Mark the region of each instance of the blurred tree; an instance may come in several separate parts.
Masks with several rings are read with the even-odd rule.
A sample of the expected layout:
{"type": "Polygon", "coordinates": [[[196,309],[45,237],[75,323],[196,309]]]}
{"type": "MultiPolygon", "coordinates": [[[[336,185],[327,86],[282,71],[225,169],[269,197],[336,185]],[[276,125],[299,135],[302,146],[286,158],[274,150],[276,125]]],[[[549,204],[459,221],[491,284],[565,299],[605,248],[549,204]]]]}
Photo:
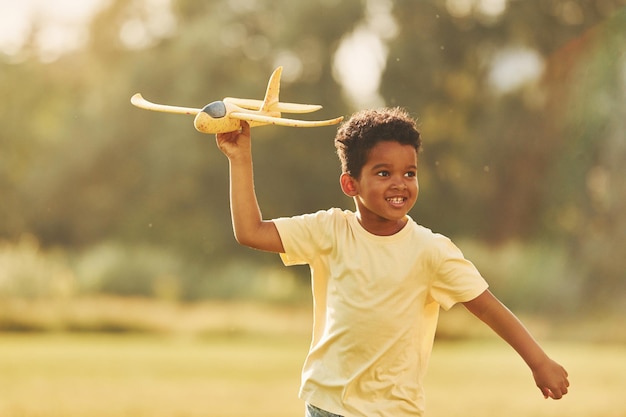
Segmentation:
{"type": "Polygon", "coordinates": [[[494,2],[449,0],[434,2],[396,2],[396,17],[400,30],[392,42],[381,91],[388,103],[406,106],[421,118],[425,143],[421,163],[426,167],[420,171],[421,199],[415,210],[419,221],[453,235],[470,235],[494,244],[513,239],[545,239],[554,243],[567,242],[572,260],[570,289],[587,308],[623,309],[626,264],[621,261],[626,229],[624,129],[626,94],[624,83],[626,33],[624,1],[510,1],[505,8],[494,10],[481,9],[481,5],[494,2]],[[535,76],[524,81],[530,63],[536,66],[535,76]]]}
{"type": "Polygon", "coordinates": [[[549,85],[548,109],[553,117],[542,130],[552,136],[555,149],[552,167],[545,182],[543,206],[540,211],[546,229],[566,238],[572,254],[572,286],[580,292],[582,300],[592,305],[601,305],[606,308],[624,311],[626,296],[626,266],[623,261],[623,249],[626,243],[626,76],[626,8],[622,10],[609,19],[568,44],[553,56],[546,80],[549,85]]]}
{"type": "Polygon", "coordinates": [[[550,124],[551,114],[546,112],[545,98],[549,90],[538,82],[542,69],[554,53],[565,44],[606,19],[626,3],[622,1],[514,1],[491,2],[476,0],[444,0],[424,2],[395,1],[395,14],[399,29],[398,35],[390,44],[390,52],[381,90],[388,104],[401,104],[421,118],[425,142],[421,173],[423,204],[418,204],[415,210],[422,221],[448,233],[473,235],[496,244],[511,239],[545,237],[545,229],[537,212],[543,204],[544,192],[543,182],[554,161],[558,139],[544,137],[536,127],[550,124]]]}
{"type": "MultiPolygon", "coordinates": [[[[277,65],[284,65],[281,99],[324,104],[321,117],[345,114],[349,109],[332,70],[334,54],[343,40],[366,20],[387,48],[380,94],[388,105],[404,106],[419,119],[426,143],[420,170],[421,196],[413,214],[420,223],[452,236],[466,235],[496,243],[512,239],[546,239],[570,242],[582,265],[579,287],[618,288],[626,268],[618,253],[625,235],[623,171],[624,161],[623,10],[626,0],[568,0],[498,1],[466,0],[392,1],[393,23],[376,27],[375,12],[387,0],[297,2],[285,0],[211,1],[172,0],[168,9],[143,0],[112,0],[92,19],[87,47],[48,63],[39,62],[32,43],[26,45],[17,59],[0,55],[0,147],[0,236],[16,240],[22,233],[33,233],[45,244],[80,249],[108,240],[163,248],[198,263],[216,265],[230,261],[236,247],[229,222],[227,164],[211,138],[194,131],[189,117],[146,112],[129,106],[129,96],[138,91],[153,101],[198,107],[225,96],[262,97],[268,76],[277,65]]],[[[335,128],[301,129],[266,127],[253,130],[257,185],[265,217],[291,215],[333,206],[351,206],[337,185],[339,170],[332,142],[335,128]]],[[[276,258],[244,253],[256,262],[276,262],[276,258]]]]}

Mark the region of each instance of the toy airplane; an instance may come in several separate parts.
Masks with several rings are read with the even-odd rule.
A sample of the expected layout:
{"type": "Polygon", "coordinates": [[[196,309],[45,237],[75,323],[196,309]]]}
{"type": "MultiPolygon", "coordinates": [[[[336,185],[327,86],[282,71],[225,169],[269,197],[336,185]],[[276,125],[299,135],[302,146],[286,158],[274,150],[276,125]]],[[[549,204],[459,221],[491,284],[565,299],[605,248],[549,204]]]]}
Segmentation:
{"type": "Polygon", "coordinates": [[[290,113],[307,113],[317,111],[323,107],[319,105],[315,105],[279,102],[280,79],[282,72],[282,67],[278,67],[271,76],[268,84],[264,100],[244,99],[227,97],[220,101],[212,102],[201,109],[164,105],[152,103],[146,100],[138,93],[131,98],[131,103],[137,107],[149,110],[171,113],[195,115],[194,126],[200,132],[209,134],[224,133],[239,130],[241,120],[247,121],[251,127],[271,124],[295,127],[313,127],[333,125],[342,121],[344,117],[338,117],[333,119],[313,121],[299,120],[281,117],[281,112],[290,113]]]}

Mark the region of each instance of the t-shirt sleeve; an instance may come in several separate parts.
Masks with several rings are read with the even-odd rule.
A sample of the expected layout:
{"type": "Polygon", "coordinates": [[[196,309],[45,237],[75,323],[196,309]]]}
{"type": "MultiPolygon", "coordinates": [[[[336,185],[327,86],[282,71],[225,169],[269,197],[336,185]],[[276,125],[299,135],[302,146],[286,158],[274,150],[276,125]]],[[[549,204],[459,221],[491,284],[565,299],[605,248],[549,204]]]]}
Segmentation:
{"type": "Polygon", "coordinates": [[[331,244],[330,235],[328,231],[334,215],[332,210],[298,216],[278,218],[273,220],[281,238],[285,252],[280,254],[281,259],[286,266],[306,264],[310,264],[320,251],[326,250],[331,244]]]}
{"type": "Polygon", "coordinates": [[[473,264],[465,258],[460,249],[447,238],[439,235],[438,242],[436,246],[437,250],[434,279],[431,288],[431,296],[443,309],[448,310],[456,303],[469,301],[475,298],[484,292],[488,288],[488,284],[473,264]]]}

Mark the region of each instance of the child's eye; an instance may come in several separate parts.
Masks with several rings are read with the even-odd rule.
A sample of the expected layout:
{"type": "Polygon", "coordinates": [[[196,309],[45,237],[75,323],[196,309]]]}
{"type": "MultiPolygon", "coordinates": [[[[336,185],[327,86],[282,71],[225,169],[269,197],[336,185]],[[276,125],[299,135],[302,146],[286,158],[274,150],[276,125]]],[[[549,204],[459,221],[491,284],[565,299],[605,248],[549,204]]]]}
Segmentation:
{"type": "Polygon", "coordinates": [[[389,171],[380,171],[376,174],[379,176],[386,177],[390,175],[389,171]]]}
{"type": "Polygon", "coordinates": [[[410,177],[414,177],[416,176],[416,172],[412,171],[410,171],[406,173],[405,176],[410,177]]]}

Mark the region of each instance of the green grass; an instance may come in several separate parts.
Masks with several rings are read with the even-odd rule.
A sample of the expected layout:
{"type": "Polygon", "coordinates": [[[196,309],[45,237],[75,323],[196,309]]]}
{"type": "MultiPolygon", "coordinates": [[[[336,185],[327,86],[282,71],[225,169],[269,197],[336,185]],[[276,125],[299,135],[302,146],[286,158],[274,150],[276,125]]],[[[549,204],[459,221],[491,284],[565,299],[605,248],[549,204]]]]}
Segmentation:
{"type": "MultiPolygon", "coordinates": [[[[262,336],[224,334],[189,337],[140,336],[134,335],[0,334],[0,417],[188,417],[303,416],[303,406],[297,395],[300,368],[309,342],[306,336],[289,334],[262,336]]],[[[427,417],[530,417],[556,416],[579,417],[626,417],[623,393],[626,370],[626,349],[621,345],[550,344],[546,347],[570,372],[572,385],[570,394],[560,401],[544,400],[523,363],[511,349],[496,339],[485,342],[467,341],[436,343],[426,384],[428,402],[427,417]]]]}
{"type": "Polygon", "coordinates": [[[256,408],[260,416],[300,415],[301,405],[296,396],[299,377],[299,369],[306,347],[307,341],[290,338],[270,340],[251,337],[217,338],[200,341],[151,337],[86,335],[78,336],[32,336],[0,336],[0,415],[8,417],[54,417],[187,416],[246,416],[256,408]]]}
{"type": "Polygon", "coordinates": [[[623,398],[623,393],[626,370],[626,350],[624,345],[572,344],[544,344],[544,347],[553,358],[566,367],[569,373],[571,385],[569,393],[561,400],[546,400],[535,385],[530,372],[523,362],[512,349],[499,340],[487,342],[450,342],[436,344],[427,378],[428,416],[505,417],[626,417],[626,403],[623,398]]]}

